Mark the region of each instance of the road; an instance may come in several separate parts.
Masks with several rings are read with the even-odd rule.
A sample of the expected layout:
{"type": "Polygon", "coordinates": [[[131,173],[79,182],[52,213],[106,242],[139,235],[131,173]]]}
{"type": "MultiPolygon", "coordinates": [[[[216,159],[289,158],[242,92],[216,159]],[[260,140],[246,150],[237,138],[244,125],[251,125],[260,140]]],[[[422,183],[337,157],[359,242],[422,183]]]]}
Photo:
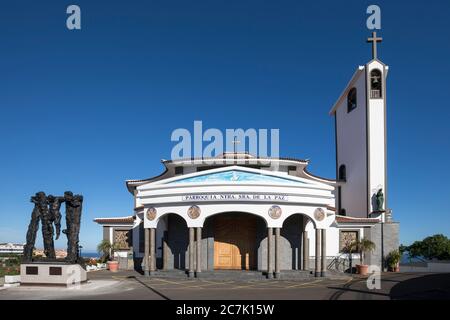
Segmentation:
{"type": "Polygon", "coordinates": [[[260,300],[351,300],[406,299],[450,299],[450,274],[396,273],[385,273],[381,274],[380,289],[368,289],[366,279],[357,277],[340,277],[333,279],[313,278],[305,280],[251,280],[245,281],[227,280],[168,278],[146,278],[134,272],[126,272],[112,273],[106,271],[89,272],[89,282],[77,288],[45,287],[26,286],[9,288],[0,290],[0,300],[35,299],[78,299],[163,300],[260,300]]]}

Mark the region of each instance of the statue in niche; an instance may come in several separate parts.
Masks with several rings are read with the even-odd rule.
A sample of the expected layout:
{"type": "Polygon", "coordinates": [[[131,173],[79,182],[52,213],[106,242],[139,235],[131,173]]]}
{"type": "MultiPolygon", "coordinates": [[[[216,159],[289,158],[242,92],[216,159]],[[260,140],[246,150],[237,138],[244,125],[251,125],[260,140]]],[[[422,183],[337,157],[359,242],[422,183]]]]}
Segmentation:
{"type": "Polygon", "coordinates": [[[382,189],[380,188],[375,196],[375,202],[376,206],[374,211],[383,211],[384,199],[384,195],[382,189]]]}

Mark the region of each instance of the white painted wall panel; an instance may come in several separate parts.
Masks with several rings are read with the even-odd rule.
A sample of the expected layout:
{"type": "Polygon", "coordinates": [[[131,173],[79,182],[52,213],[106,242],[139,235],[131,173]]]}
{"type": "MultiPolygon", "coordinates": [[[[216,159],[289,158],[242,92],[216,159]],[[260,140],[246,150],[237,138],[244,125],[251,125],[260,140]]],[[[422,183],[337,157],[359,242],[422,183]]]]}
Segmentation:
{"type": "Polygon", "coordinates": [[[342,164],[346,165],[347,182],[341,188],[341,207],[346,210],[347,216],[360,217],[367,217],[367,160],[366,153],[366,107],[365,80],[364,73],[355,82],[354,86],[357,90],[357,108],[347,114],[347,99],[343,99],[336,112],[337,155],[338,167],[342,164]]]}
{"type": "MultiPolygon", "coordinates": [[[[370,211],[373,211],[371,198],[381,187],[385,193],[385,145],[386,141],[385,132],[385,114],[384,91],[383,94],[383,99],[369,99],[369,139],[369,194],[370,192],[369,199],[370,211]]],[[[379,69],[382,73],[383,82],[384,80],[383,66],[378,62],[375,61],[368,65],[369,72],[375,68],[379,69]]]]}

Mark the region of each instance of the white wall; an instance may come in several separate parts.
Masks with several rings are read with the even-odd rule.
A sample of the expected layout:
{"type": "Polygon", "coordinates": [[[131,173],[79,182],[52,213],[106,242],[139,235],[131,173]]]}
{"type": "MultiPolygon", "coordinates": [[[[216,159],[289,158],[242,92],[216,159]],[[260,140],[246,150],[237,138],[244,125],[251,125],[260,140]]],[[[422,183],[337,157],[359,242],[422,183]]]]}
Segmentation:
{"type": "Polygon", "coordinates": [[[442,273],[449,273],[450,271],[450,262],[430,262],[425,266],[417,266],[405,264],[406,265],[402,264],[400,266],[400,272],[421,272],[442,273]]]}
{"type": "MultiPolygon", "coordinates": [[[[369,105],[368,109],[369,117],[369,191],[369,207],[371,212],[373,209],[371,199],[373,194],[377,192],[381,187],[386,196],[385,183],[385,134],[385,92],[383,92],[383,99],[369,99],[369,105]]],[[[385,82],[384,69],[382,64],[376,61],[372,61],[368,66],[368,78],[370,75],[370,71],[374,69],[379,69],[382,74],[382,81],[385,82]]],[[[385,83],[383,85],[385,88],[385,83]]]]}
{"type": "MultiPolygon", "coordinates": [[[[326,229],[326,256],[330,258],[339,255],[339,229],[333,226],[326,229]]],[[[313,224],[309,221],[305,228],[308,233],[309,243],[309,253],[310,257],[315,257],[315,230],[313,224]]]]}
{"type": "Polygon", "coordinates": [[[136,212],[136,216],[133,227],[133,249],[135,257],[143,257],[143,253],[139,252],[140,244],[139,226],[140,224],[143,220],[143,209],[142,209],[138,212],[136,212]]]}
{"type": "Polygon", "coordinates": [[[364,67],[367,72],[362,72],[348,88],[336,111],[337,159],[337,169],[341,164],[346,164],[347,181],[341,188],[341,208],[345,209],[348,216],[359,217],[365,217],[373,211],[372,202],[372,195],[382,188],[386,198],[386,183],[385,179],[386,165],[385,145],[386,141],[385,130],[385,100],[386,96],[385,83],[385,68],[379,61],[372,61],[364,67]],[[367,99],[370,95],[370,71],[376,68],[382,72],[383,90],[381,99],[367,99]],[[354,86],[357,90],[357,108],[347,114],[347,93],[354,86]]]}
{"type": "Polygon", "coordinates": [[[347,181],[341,188],[341,208],[345,209],[348,216],[359,217],[367,217],[367,188],[366,133],[366,93],[364,72],[362,72],[353,85],[349,87],[336,111],[337,158],[337,167],[343,164],[346,166],[346,171],[347,181]],[[354,86],[357,91],[357,108],[347,114],[347,93],[354,86]]]}

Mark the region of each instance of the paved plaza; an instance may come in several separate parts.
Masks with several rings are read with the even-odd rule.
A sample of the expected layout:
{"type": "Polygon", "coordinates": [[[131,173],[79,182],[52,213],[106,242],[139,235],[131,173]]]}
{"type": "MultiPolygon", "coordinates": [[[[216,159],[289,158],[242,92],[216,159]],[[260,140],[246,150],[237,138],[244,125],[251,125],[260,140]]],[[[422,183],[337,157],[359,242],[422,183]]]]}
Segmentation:
{"type": "Polygon", "coordinates": [[[450,274],[386,273],[381,275],[381,289],[375,289],[371,290],[367,288],[366,279],[357,277],[314,278],[299,280],[251,280],[167,278],[147,278],[135,272],[126,272],[112,273],[108,271],[89,272],[89,281],[78,288],[26,286],[6,288],[0,290],[0,300],[35,299],[111,299],[176,300],[182,299],[197,300],[214,300],[218,299],[231,300],[249,299],[256,300],[353,300],[420,299],[450,299],[450,274]]]}

